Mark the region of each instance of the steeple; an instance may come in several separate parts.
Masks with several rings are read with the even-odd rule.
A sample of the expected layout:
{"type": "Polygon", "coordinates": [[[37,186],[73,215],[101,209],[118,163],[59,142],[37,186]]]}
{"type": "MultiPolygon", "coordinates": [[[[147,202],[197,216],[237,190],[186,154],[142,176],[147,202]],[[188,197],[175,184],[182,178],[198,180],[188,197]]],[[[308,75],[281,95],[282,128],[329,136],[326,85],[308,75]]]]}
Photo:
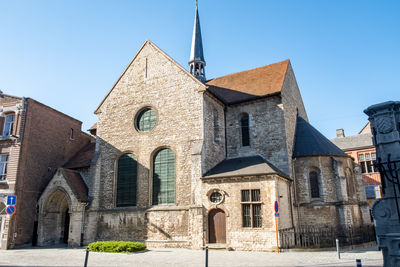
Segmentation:
{"type": "Polygon", "coordinates": [[[205,69],[206,63],[204,59],[201,33],[199,16],[198,11],[198,3],[196,0],[196,9],[194,25],[193,31],[192,42],[191,48],[190,59],[188,63],[190,67],[190,73],[196,77],[198,79],[203,82],[206,80],[205,73],[205,69]]]}

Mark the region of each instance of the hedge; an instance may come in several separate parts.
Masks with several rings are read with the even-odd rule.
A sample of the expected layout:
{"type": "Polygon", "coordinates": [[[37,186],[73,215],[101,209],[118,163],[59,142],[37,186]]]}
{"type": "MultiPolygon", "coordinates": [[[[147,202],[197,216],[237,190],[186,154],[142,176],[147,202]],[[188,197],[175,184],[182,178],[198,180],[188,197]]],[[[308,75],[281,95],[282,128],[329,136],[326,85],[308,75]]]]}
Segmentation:
{"type": "Polygon", "coordinates": [[[97,252],[104,252],[123,253],[128,253],[137,251],[141,251],[146,249],[146,245],[145,244],[140,242],[122,241],[99,241],[91,243],[88,246],[90,250],[90,251],[97,252]]]}

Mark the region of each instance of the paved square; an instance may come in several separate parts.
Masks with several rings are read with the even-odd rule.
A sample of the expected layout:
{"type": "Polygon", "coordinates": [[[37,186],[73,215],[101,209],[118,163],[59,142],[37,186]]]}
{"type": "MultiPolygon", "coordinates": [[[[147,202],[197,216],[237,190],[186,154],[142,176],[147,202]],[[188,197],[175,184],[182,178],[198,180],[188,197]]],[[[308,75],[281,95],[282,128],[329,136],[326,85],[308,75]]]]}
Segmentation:
{"type": "MultiPolygon", "coordinates": [[[[335,251],[314,252],[287,252],[281,253],[261,252],[225,251],[209,250],[209,267],[219,267],[223,266],[235,267],[288,266],[304,267],[317,266],[356,266],[356,259],[362,259],[362,267],[383,266],[382,254],[374,247],[372,248],[348,251],[344,251],[341,255],[341,260],[337,259],[337,255],[335,251]]],[[[152,266],[150,267],[165,266],[190,267],[205,266],[205,251],[201,250],[175,249],[150,249],[144,252],[128,254],[100,253],[90,252],[87,266],[152,266]]],[[[0,266],[66,266],[70,267],[75,266],[83,266],[85,257],[85,252],[83,248],[76,249],[59,247],[48,247],[46,248],[31,248],[0,251],[0,266]]]]}

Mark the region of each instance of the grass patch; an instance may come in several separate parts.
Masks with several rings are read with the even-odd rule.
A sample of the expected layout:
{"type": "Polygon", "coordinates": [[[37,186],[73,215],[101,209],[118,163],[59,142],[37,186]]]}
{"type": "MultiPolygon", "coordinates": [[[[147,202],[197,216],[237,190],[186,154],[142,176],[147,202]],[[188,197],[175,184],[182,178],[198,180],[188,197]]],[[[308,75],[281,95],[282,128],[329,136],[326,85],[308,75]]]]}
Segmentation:
{"type": "Polygon", "coordinates": [[[97,252],[103,252],[122,253],[128,253],[145,250],[146,249],[146,245],[145,244],[140,242],[122,241],[98,241],[96,242],[90,243],[88,246],[90,250],[90,251],[97,252]]]}

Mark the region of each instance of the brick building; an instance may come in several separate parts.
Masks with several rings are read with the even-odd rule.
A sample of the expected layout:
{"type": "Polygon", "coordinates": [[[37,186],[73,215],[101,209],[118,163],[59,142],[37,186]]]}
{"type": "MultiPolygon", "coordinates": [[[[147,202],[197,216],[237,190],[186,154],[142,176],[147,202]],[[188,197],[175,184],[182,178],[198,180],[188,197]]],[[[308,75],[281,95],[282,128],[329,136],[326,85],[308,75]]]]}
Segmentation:
{"type": "Polygon", "coordinates": [[[76,246],[97,240],[142,240],[150,247],[176,247],[201,248],[205,245],[245,250],[272,250],[275,245],[274,201],[279,201],[278,229],[291,228],[297,225],[323,224],[333,226],[364,225],[369,219],[361,177],[350,158],[309,124],[295,76],[289,60],[208,80],[205,75],[205,65],[197,7],[188,72],[150,41],[146,41],[95,111],[99,120],[90,130],[96,137],[95,147],[85,149],[76,155],[78,164],[68,164],[58,170],[39,199],[39,245],[63,242],[76,246]]]}
{"type": "Polygon", "coordinates": [[[370,124],[369,121],[357,135],[349,136],[345,136],[343,129],[337,129],[337,137],[330,140],[347,154],[354,159],[355,163],[359,165],[361,170],[363,182],[364,182],[367,200],[371,209],[377,194],[379,195],[379,187],[381,184],[381,179],[378,170],[374,167],[373,163],[376,159],[376,150],[373,144],[370,124]]]}
{"type": "Polygon", "coordinates": [[[36,242],[37,237],[35,233],[38,225],[37,200],[57,168],[61,166],[86,144],[90,141],[90,136],[81,131],[81,122],[36,101],[30,98],[17,97],[0,93],[0,203],[0,221],[0,245],[1,249],[25,246],[36,242]],[[9,194],[17,196],[16,212],[13,216],[6,215],[4,211],[6,198],[9,194]]]}

